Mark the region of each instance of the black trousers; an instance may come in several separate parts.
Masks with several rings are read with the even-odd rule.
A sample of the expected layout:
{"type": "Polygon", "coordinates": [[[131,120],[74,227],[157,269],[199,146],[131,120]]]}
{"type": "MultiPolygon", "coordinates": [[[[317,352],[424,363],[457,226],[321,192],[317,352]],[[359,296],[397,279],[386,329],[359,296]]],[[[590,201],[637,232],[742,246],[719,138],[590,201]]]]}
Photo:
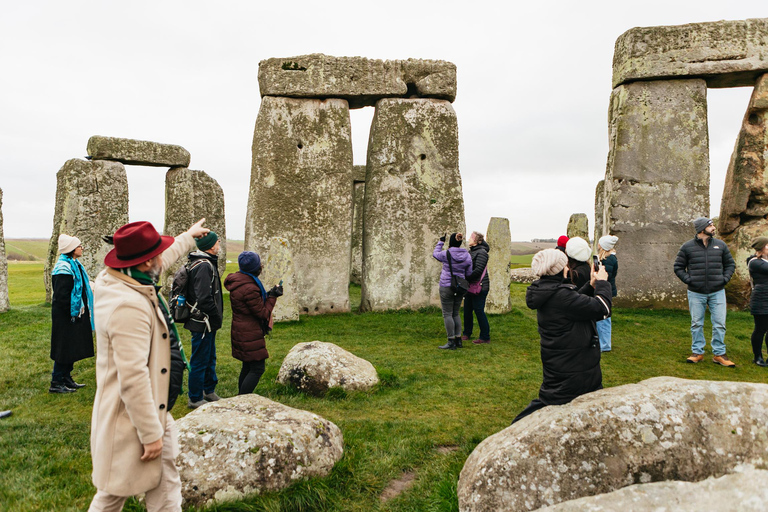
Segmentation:
{"type": "Polygon", "coordinates": [[[751,341],[754,358],[762,357],[762,348],[766,335],[768,332],[768,315],[754,315],[754,323],[755,325],[754,330],[751,336],[751,341]]]}
{"type": "Polygon", "coordinates": [[[242,367],[239,378],[239,395],[249,394],[252,393],[258,384],[265,370],[265,360],[258,361],[242,362],[242,367]]]}
{"type": "Polygon", "coordinates": [[[528,406],[520,413],[516,416],[512,422],[512,424],[537,411],[547,406],[544,402],[537,398],[532,400],[528,406]]]}

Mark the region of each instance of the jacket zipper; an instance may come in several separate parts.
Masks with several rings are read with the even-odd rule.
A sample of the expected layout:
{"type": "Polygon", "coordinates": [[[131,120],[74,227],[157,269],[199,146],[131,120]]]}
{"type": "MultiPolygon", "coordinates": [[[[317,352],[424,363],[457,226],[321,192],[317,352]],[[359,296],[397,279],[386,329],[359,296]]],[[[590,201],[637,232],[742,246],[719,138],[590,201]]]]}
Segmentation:
{"type": "MultiPolygon", "coordinates": [[[[705,253],[705,293],[707,294],[709,293],[708,280],[708,244],[704,244],[704,243],[702,239],[702,244],[704,245],[705,253]]],[[[710,241],[711,243],[711,238],[710,241]]]]}

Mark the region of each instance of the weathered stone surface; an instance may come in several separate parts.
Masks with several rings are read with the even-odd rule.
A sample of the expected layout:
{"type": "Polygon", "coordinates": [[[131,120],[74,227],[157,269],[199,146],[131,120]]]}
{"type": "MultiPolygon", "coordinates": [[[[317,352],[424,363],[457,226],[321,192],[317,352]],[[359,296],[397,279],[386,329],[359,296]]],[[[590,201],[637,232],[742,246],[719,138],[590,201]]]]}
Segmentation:
{"type": "Polygon", "coordinates": [[[436,242],[444,233],[465,232],[464,209],[458,154],[458,129],[455,111],[448,101],[425,99],[385,99],[378,102],[372,124],[368,150],[363,253],[362,310],[412,309],[439,304],[439,276],[442,265],[431,256],[436,242]]]}
{"type": "Polygon", "coordinates": [[[296,286],[296,278],[291,247],[288,240],[280,237],[275,237],[270,240],[268,252],[262,256],[263,266],[263,273],[259,276],[267,291],[282,281],[284,292],[282,296],[277,299],[273,314],[273,322],[280,322],[295,321],[299,320],[299,304],[296,286]]]}
{"type": "Polygon", "coordinates": [[[261,96],[274,96],[308,98],[340,98],[348,101],[351,109],[372,106],[380,99],[390,97],[428,97],[453,101],[456,96],[456,66],[448,61],[415,59],[401,60],[379,60],[360,57],[337,57],[320,54],[312,54],[285,58],[271,58],[260,62],[258,76],[261,96]]]}
{"type": "Polygon", "coordinates": [[[353,168],[353,213],[351,241],[350,282],[360,285],[362,282],[362,256],[363,234],[363,219],[365,188],[365,166],[358,165],[353,168]]]}
{"type": "Polygon", "coordinates": [[[485,237],[491,249],[487,266],[490,286],[486,301],[486,313],[499,314],[508,312],[511,308],[510,287],[511,280],[510,271],[510,262],[512,247],[511,235],[508,218],[491,217],[485,237]]]}
{"type": "MultiPolygon", "coordinates": [[[[171,168],[166,174],[165,187],[165,219],[164,234],[170,236],[176,236],[186,231],[193,224],[203,218],[206,218],[205,226],[214,231],[219,236],[220,244],[220,251],[218,257],[218,269],[221,276],[225,273],[227,256],[225,206],[223,190],[216,180],[203,171],[191,170],[183,167],[171,168]]],[[[169,293],[174,274],[178,268],[186,262],[187,258],[182,258],[163,275],[164,292],[169,293]]]]}
{"type": "Polygon", "coordinates": [[[313,341],[306,343],[300,343],[294,346],[285,357],[278,374],[277,381],[282,384],[291,386],[315,395],[322,395],[331,387],[340,387],[346,390],[368,390],[379,382],[378,375],[373,365],[369,362],[333,344],[319,341],[313,341]]]}
{"type": "Polygon", "coordinates": [[[605,493],[634,484],[668,480],[697,481],[734,472],[741,465],[764,465],[768,457],[767,409],[764,405],[768,399],[768,384],[686,380],[669,377],[657,377],[634,384],[605,389],[584,395],[565,405],[547,407],[482,441],[465,462],[458,485],[459,508],[463,512],[510,510],[533,510],[573,499],[605,493]]]}
{"type": "Polygon", "coordinates": [[[280,490],[301,479],[327,475],[343,454],[343,440],[341,430],[331,422],[313,413],[288,407],[255,394],[248,394],[212,402],[193,411],[177,421],[180,450],[176,460],[182,483],[182,495],[186,505],[202,506],[214,502],[238,500],[249,494],[280,490]]]}
{"type": "Polygon", "coordinates": [[[609,152],[605,184],[605,202],[603,230],[622,239],[622,268],[632,268],[633,272],[619,272],[617,279],[618,296],[615,300],[618,306],[687,307],[686,287],[673,275],[672,264],[681,244],[693,237],[692,219],[709,214],[709,157],[705,81],[688,80],[637,82],[617,87],[612,93],[609,128],[609,152]]]}
{"type": "Polygon", "coordinates": [[[732,155],[727,174],[722,198],[718,229],[721,237],[727,244],[736,262],[736,272],[726,288],[728,304],[744,308],[748,305],[751,292],[750,278],[745,259],[754,252],[750,244],[755,237],[768,235],[768,161],[765,156],[768,149],[768,74],[760,77],[755,87],[732,155]]]}
{"type": "Polygon", "coordinates": [[[531,268],[518,268],[516,269],[510,269],[510,278],[512,282],[526,284],[531,284],[541,276],[536,275],[531,268]]]}
{"type": "Polygon", "coordinates": [[[595,222],[593,240],[593,250],[595,254],[597,254],[598,248],[598,241],[605,234],[603,227],[605,208],[605,180],[600,180],[596,186],[595,197],[595,222]]]}
{"type": "Polygon", "coordinates": [[[621,35],[616,41],[613,63],[613,86],[638,80],[684,78],[705,78],[709,87],[729,87],[753,85],[758,76],[768,71],[768,18],[731,21],[722,21],[671,26],[633,28],[621,35]]]}
{"type": "Polygon", "coordinates": [[[676,481],[633,485],[613,492],[573,500],[549,507],[542,508],[537,512],[699,512],[706,511],[729,512],[765,512],[768,499],[768,471],[757,469],[746,469],[741,472],[693,483],[676,481]]]}
{"type": "Polygon", "coordinates": [[[254,132],[252,170],[245,231],[245,249],[264,254],[272,237],[282,237],[290,240],[292,246],[299,304],[303,312],[312,314],[349,311],[348,279],[350,264],[350,239],[352,216],[352,188],[351,184],[352,160],[351,128],[347,102],[339,99],[320,100],[266,97],[262,100],[254,132]]]}
{"type": "Polygon", "coordinates": [[[588,241],[590,240],[589,234],[588,219],[587,215],[584,213],[575,213],[570,216],[566,233],[569,238],[578,237],[588,241]]]}
{"type": "Polygon", "coordinates": [[[97,274],[103,267],[104,258],[112,247],[103,242],[102,236],[112,234],[121,226],[128,222],[128,184],[125,169],[121,163],[99,160],[89,161],[78,159],[72,159],[67,161],[57,173],[57,185],[52,234],[44,274],[46,289],[46,301],[51,302],[51,288],[50,273],[58,257],[58,238],[61,233],[80,238],[83,246],[83,255],[80,259],[90,278],[94,279],[97,274]]]}
{"type": "Polygon", "coordinates": [[[98,136],[93,136],[89,139],[87,148],[88,154],[95,160],[111,160],[134,165],[169,167],[188,167],[191,158],[189,152],[181,146],[122,138],[98,136]]]}
{"type": "Polygon", "coordinates": [[[3,226],[3,220],[2,207],[3,193],[1,188],[0,191],[0,312],[6,312],[10,307],[8,288],[7,261],[7,255],[5,249],[3,226]]]}

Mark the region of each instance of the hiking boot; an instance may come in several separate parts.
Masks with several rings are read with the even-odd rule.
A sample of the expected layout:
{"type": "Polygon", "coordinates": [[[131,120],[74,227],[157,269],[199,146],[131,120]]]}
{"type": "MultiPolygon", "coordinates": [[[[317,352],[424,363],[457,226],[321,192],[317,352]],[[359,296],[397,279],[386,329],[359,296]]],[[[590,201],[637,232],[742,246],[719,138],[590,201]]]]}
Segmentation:
{"type": "Polygon", "coordinates": [[[207,403],[204,399],[201,399],[201,400],[193,402],[194,401],[188,400],[188,407],[191,409],[196,409],[203,405],[207,403]]]}
{"type": "Polygon", "coordinates": [[[215,392],[211,392],[211,393],[204,394],[204,401],[207,402],[213,402],[217,401],[221,399],[215,392]]]}
{"type": "Polygon", "coordinates": [[[761,367],[768,367],[768,364],[762,357],[761,355],[753,360],[753,363],[761,367]]]}
{"type": "Polygon", "coordinates": [[[455,343],[454,338],[449,338],[446,344],[438,347],[439,349],[456,350],[457,347],[455,343]]]}
{"type": "Polygon", "coordinates": [[[454,339],[454,343],[457,349],[458,348],[463,348],[463,345],[461,337],[455,337],[454,339]]]}
{"type": "Polygon", "coordinates": [[[69,388],[74,389],[79,389],[86,386],[84,385],[86,384],[80,384],[75,382],[71,376],[68,376],[63,379],[64,384],[69,388]]]}
{"type": "Polygon", "coordinates": [[[722,366],[732,368],[736,366],[725,354],[721,354],[723,355],[715,355],[713,358],[713,362],[722,366]]]}
{"type": "Polygon", "coordinates": [[[49,388],[49,393],[54,393],[61,394],[72,393],[76,391],[76,389],[68,388],[63,382],[57,381],[52,381],[49,388]]]}
{"type": "Polygon", "coordinates": [[[472,341],[473,344],[489,344],[490,342],[490,340],[477,339],[472,341]]]}
{"type": "Polygon", "coordinates": [[[687,364],[688,363],[697,363],[701,362],[704,358],[704,354],[695,354],[695,353],[686,359],[687,364]]]}

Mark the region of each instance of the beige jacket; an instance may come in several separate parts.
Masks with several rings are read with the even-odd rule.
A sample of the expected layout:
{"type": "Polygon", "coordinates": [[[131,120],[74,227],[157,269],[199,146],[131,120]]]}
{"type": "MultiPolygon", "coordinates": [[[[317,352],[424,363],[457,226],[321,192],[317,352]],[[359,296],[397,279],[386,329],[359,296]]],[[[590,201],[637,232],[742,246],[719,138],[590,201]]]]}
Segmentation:
{"type": "MultiPolygon", "coordinates": [[[[169,333],[153,285],[144,285],[115,269],[107,268],[98,274],[94,288],[94,316],[97,341],[96,374],[97,388],[93,408],[91,430],[91,452],[93,464],[93,482],[97,489],[119,496],[129,496],[144,492],[159,485],[162,470],[161,457],[142,463],[143,445],[162,439],[165,430],[170,373],[170,346],[169,333]]],[[[195,241],[191,235],[184,233],[176,237],[176,242],[162,254],[164,270],[195,247],[195,241]]]]}

